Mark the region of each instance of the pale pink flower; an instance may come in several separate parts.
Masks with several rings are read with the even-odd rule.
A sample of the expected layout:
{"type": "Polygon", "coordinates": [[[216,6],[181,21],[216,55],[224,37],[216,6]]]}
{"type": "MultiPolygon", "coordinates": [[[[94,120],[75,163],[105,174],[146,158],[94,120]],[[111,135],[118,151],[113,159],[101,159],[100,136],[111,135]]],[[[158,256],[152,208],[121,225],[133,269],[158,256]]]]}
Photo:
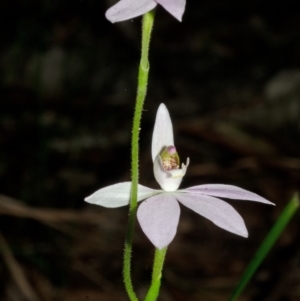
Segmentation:
{"type": "Polygon", "coordinates": [[[137,17],[142,15],[155,8],[159,3],[163,7],[172,15],[177,19],[181,21],[185,8],[186,0],[121,0],[113,6],[107,10],[106,14],[106,18],[113,23],[123,21],[137,17]]]}
{"type": "MultiPolygon", "coordinates": [[[[138,202],[145,200],[139,207],[137,213],[137,217],[140,225],[143,231],[156,248],[161,249],[169,245],[176,233],[180,214],[180,208],[179,203],[189,208],[200,215],[208,219],[218,226],[228,231],[244,237],[249,236],[243,220],[239,214],[232,206],[217,197],[233,199],[246,200],[264,203],[274,205],[274,204],[256,194],[235,186],[222,184],[210,184],[195,186],[184,189],[178,190],[180,184],[189,164],[189,157],[186,163],[180,166],[179,159],[174,143],[172,123],[167,109],[165,105],[161,104],[158,110],[155,123],[152,140],[152,157],[154,169],[154,176],[162,189],[153,189],[140,185],[138,187],[138,202]]],[[[112,208],[128,205],[130,201],[131,182],[124,182],[102,188],[85,199],[86,202],[112,208]]]]}

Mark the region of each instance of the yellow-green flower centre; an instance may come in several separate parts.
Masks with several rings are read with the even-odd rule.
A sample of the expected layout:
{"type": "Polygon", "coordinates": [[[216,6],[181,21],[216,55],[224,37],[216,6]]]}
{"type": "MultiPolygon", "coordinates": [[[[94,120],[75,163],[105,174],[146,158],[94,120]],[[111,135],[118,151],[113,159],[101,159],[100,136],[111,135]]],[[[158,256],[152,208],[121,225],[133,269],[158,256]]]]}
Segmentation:
{"type": "Polygon", "coordinates": [[[180,160],[177,152],[175,147],[173,146],[168,146],[163,150],[161,154],[162,164],[163,169],[167,171],[177,169],[179,169],[180,160]]]}

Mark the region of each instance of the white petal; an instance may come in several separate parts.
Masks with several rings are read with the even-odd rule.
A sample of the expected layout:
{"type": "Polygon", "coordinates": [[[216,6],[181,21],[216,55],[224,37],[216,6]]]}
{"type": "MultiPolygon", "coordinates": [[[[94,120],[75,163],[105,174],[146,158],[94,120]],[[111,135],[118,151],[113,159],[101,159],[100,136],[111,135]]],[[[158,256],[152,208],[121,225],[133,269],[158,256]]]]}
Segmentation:
{"type": "MultiPolygon", "coordinates": [[[[114,208],[128,205],[130,200],[131,182],[124,182],[102,188],[97,191],[91,195],[85,198],[85,201],[89,203],[98,205],[109,208],[114,208]]],[[[138,184],[138,202],[152,196],[158,194],[162,192],[161,190],[155,190],[138,184]]]]}
{"type": "Polygon", "coordinates": [[[243,219],[240,215],[232,206],[225,202],[219,199],[213,197],[202,195],[198,195],[178,192],[174,195],[177,200],[187,207],[206,218],[212,221],[216,225],[230,232],[246,237],[248,237],[248,233],[244,223],[243,219]]]}
{"type": "Polygon", "coordinates": [[[157,4],[154,0],[122,0],[107,10],[105,15],[108,20],[113,23],[131,19],[144,14],[149,11],[153,9],[157,4]]]}
{"type": "Polygon", "coordinates": [[[144,201],[139,207],[137,213],[137,217],[141,227],[143,231],[148,238],[156,248],[161,249],[169,245],[173,239],[177,231],[177,226],[179,221],[180,211],[180,207],[178,203],[172,194],[164,194],[166,193],[149,198],[144,201]]]}
{"type": "Polygon", "coordinates": [[[237,186],[221,184],[206,184],[208,185],[203,185],[195,186],[182,190],[187,192],[200,194],[226,198],[233,199],[246,200],[259,202],[267,204],[274,205],[273,203],[258,195],[254,193],[238,187],[237,186]]]}
{"type": "Polygon", "coordinates": [[[166,171],[163,169],[160,156],[158,155],[155,160],[153,166],[154,175],[156,180],[164,191],[176,191],[180,185],[185,174],[188,166],[189,164],[189,158],[187,158],[187,162],[186,165],[182,163],[182,168],[180,169],[176,169],[168,171],[166,171]]]}
{"type": "Polygon", "coordinates": [[[157,3],[161,5],[171,14],[180,21],[182,20],[182,16],[185,10],[186,1],[184,0],[156,0],[157,3]]]}
{"type": "Polygon", "coordinates": [[[160,154],[163,148],[170,146],[174,146],[173,131],[173,129],[171,119],[168,110],[164,104],[162,103],[159,107],[157,113],[154,128],[152,139],[152,158],[153,162],[154,162],[158,154],[160,154]]]}

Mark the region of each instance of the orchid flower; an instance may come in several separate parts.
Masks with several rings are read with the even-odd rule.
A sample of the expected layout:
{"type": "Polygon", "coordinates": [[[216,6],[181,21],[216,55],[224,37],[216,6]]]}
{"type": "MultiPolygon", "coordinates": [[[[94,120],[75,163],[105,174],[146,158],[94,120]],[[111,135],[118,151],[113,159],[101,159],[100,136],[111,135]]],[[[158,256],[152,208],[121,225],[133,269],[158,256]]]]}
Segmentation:
{"type": "MultiPolygon", "coordinates": [[[[187,158],[186,164],[180,164],[179,157],[174,144],[172,123],[167,109],[165,105],[161,104],[158,110],[154,127],[152,142],[152,156],[154,172],[155,177],[162,189],[152,189],[138,184],[138,201],[145,201],[138,207],[137,216],[140,225],[143,231],[156,248],[161,249],[169,245],[176,233],[180,214],[180,203],[211,221],[216,225],[228,231],[247,238],[248,234],[243,219],[239,214],[232,206],[217,197],[254,201],[267,204],[274,204],[256,194],[235,186],[220,184],[211,184],[195,186],[184,189],[178,190],[180,184],[189,164],[189,158],[187,158]]],[[[86,202],[110,208],[114,208],[128,205],[130,201],[131,182],[124,182],[102,188],[85,199],[86,202]]]]}
{"type": "Polygon", "coordinates": [[[153,9],[159,4],[164,7],[167,11],[177,19],[181,21],[185,8],[186,0],[120,0],[119,2],[107,10],[106,17],[109,21],[113,23],[128,20],[144,14],[153,9]]]}

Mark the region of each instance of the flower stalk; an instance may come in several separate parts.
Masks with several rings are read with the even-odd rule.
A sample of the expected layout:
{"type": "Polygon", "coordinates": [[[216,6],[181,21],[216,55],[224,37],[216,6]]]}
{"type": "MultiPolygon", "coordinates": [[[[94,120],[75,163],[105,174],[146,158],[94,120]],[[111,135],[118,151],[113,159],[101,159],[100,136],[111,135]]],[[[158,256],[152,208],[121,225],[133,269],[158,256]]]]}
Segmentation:
{"type": "Polygon", "coordinates": [[[154,11],[150,11],[144,15],[142,25],[142,38],[141,57],[138,76],[138,84],[132,131],[131,160],[131,181],[132,179],[129,211],[129,215],[125,245],[124,253],[123,276],[126,290],[131,301],[139,301],[134,291],[131,279],[131,256],[133,235],[136,217],[138,196],[139,162],[139,140],[140,124],[143,107],[147,91],[147,87],[149,70],[149,50],[150,38],[154,21],[154,11]]]}
{"type": "Polygon", "coordinates": [[[167,247],[164,248],[160,250],[158,249],[155,250],[155,254],[153,266],[152,275],[151,285],[145,298],[144,301],[154,301],[157,299],[159,292],[161,282],[162,272],[165,256],[167,251],[167,247]]]}

